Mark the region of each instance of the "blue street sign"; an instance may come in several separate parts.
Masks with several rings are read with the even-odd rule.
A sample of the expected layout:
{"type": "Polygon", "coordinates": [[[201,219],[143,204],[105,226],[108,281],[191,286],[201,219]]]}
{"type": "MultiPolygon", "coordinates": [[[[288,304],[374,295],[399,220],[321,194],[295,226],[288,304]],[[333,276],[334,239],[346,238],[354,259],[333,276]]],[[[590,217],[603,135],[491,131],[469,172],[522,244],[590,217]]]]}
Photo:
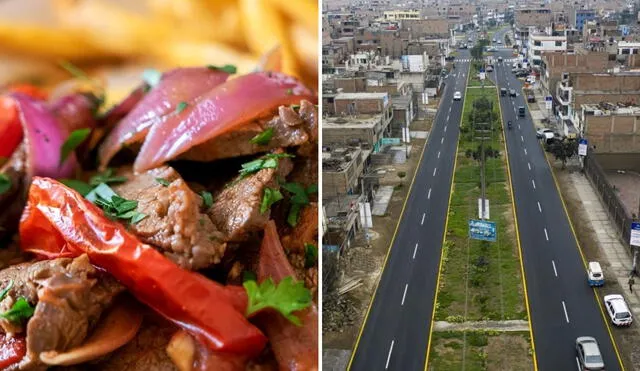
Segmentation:
{"type": "Polygon", "coordinates": [[[486,241],[495,242],[497,237],[496,226],[495,222],[480,220],[468,220],[469,232],[469,236],[471,239],[482,240],[486,241]]]}
{"type": "Polygon", "coordinates": [[[579,144],[583,144],[586,145],[588,144],[588,140],[585,138],[580,138],[579,140],[579,144]]]}
{"type": "Polygon", "coordinates": [[[553,101],[553,97],[551,96],[545,96],[545,101],[553,101]]]}
{"type": "Polygon", "coordinates": [[[630,245],[635,246],[640,246],[640,222],[632,222],[631,227],[630,245]]]}

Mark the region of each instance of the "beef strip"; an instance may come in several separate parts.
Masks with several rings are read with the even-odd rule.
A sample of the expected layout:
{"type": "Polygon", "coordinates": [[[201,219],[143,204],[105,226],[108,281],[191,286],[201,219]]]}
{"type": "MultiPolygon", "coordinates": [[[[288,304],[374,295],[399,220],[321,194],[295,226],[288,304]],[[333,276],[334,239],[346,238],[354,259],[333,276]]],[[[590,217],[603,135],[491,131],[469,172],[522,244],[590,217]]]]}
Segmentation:
{"type": "Polygon", "coordinates": [[[129,229],[144,242],[156,247],[170,259],[179,265],[187,269],[196,270],[210,266],[219,262],[225,251],[226,245],[222,240],[223,236],[205,213],[201,211],[203,204],[201,197],[192,191],[181,177],[172,167],[163,166],[137,175],[121,170],[118,175],[124,175],[129,179],[125,183],[113,186],[114,191],[123,198],[138,201],[137,211],[146,214],[146,218],[135,224],[129,225],[129,229]],[[170,185],[165,186],[157,182],[159,178],[166,180],[170,185]]]}
{"type": "Polygon", "coordinates": [[[300,111],[296,112],[291,106],[280,106],[277,111],[270,114],[264,118],[256,120],[232,131],[215,138],[193,148],[181,155],[180,159],[208,162],[221,159],[243,156],[269,151],[276,148],[297,146],[304,145],[312,140],[317,141],[317,108],[308,101],[302,101],[300,105],[300,111]],[[251,144],[251,139],[269,128],[273,128],[273,135],[267,145],[251,144]],[[315,110],[315,114],[311,113],[315,110]]]}
{"type": "Polygon", "coordinates": [[[246,177],[236,179],[214,196],[215,201],[208,213],[216,227],[225,234],[225,241],[242,241],[247,239],[249,234],[262,231],[270,216],[269,210],[264,213],[259,212],[265,188],[279,189],[279,179],[283,179],[292,171],[292,161],[288,158],[281,158],[277,168],[266,168],[246,177]]]}
{"type": "MultiPolygon", "coordinates": [[[[318,151],[317,142],[318,144],[318,107],[307,101],[302,101],[300,106],[299,115],[307,124],[307,131],[309,135],[309,140],[301,145],[298,151],[299,155],[307,157],[314,157],[317,159],[318,151]]],[[[317,160],[315,165],[317,166],[317,160]]]]}
{"type": "Polygon", "coordinates": [[[0,174],[3,174],[10,181],[10,188],[5,192],[0,195],[0,240],[12,234],[17,228],[21,214],[26,202],[26,194],[27,186],[25,178],[27,169],[26,166],[26,152],[24,145],[20,145],[14,152],[8,162],[0,168],[0,174]]]}
{"type": "MultiPolygon", "coordinates": [[[[20,370],[39,369],[43,367],[39,360],[39,353],[50,350],[63,351],[81,344],[104,310],[108,308],[117,294],[125,289],[112,278],[97,270],[90,264],[87,255],[76,258],[64,258],[19,264],[0,271],[0,287],[6,288],[12,280],[13,285],[7,296],[0,304],[0,312],[4,313],[22,296],[35,307],[34,315],[27,321],[26,328],[27,354],[20,362],[11,366],[8,370],[20,370]]],[[[0,319],[0,328],[9,335],[24,332],[24,325],[0,319]]]]}
{"type": "Polygon", "coordinates": [[[306,268],[306,255],[305,244],[312,244],[318,247],[318,207],[317,203],[313,202],[301,210],[299,216],[297,225],[284,234],[282,234],[281,241],[284,249],[288,252],[287,256],[289,261],[296,272],[296,276],[304,280],[305,286],[311,290],[313,296],[317,295],[318,275],[318,269],[317,265],[306,268]]]}

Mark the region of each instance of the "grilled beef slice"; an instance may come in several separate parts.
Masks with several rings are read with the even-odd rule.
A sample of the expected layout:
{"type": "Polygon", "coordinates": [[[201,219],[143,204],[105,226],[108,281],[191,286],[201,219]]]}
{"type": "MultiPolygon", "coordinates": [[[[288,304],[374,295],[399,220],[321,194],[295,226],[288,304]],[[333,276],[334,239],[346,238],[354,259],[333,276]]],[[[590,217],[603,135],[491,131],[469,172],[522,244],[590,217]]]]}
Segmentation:
{"type": "Polygon", "coordinates": [[[265,225],[270,218],[270,211],[261,214],[260,210],[265,188],[280,189],[278,180],[282,180],[292,171],[292,161],[288,158],[280,158],[277,168],[263,169],[251,175],[233,181],[219,193],[214,196],[215,200],[213,205],[207,212],[218,229],[223,232],[227,241],[244,241],[250,233],[262,231],[265,225]]]}
{"type": "Polygon", "coordinates": [[[0,240],[12,234],[17,228],[21,214],[26,202],[26,190],[28,186],[25,180],[27,168],[26,167],[26,153],[24,145],[20,145],[14,152],[6,164],[0,168],[0,174],[4,175],[10,183],[10,188],[5,192],[0,195],[0,240]]]}
{"type": "Polygon", "coordinates": [[[119,175],[124,175],[129,179],[125,183],[113,186],[114,191],[123,198],[138,201],[137,211],[148,215],[141,222],[129,225],[129,229],[142,241],[156,247],[170,259],[184,268],[194,270],[204,268],[219,262],[224,253],[226,245],[222,240],[222,235],[206,214],[201,211],[203,203],[201,197],[192,191],[186,183],[172,167],[163,166],[137,175],[127,172],[119,172],[119,175]],[[169,183],[166,187],[156,179],[163,179],[169,183]]]}
{"type": "MultiPolygon", "coordinates": [[[[90,264],[87,255],[76,258],[64,258],[19,264],[0,271],[0,286],[5,289],[12,280],[13,285],[5,299],[0,302],[0,312],[3,313],[11,308],[20,297],[24,297],[31,305],[35,305],[35,313],[26,323],[27,353],[23,360],[8,369],[13,370],[27,370],[44,368],[39,362],[39,353],[50,350],[63,351],[81,344],[100,317],[103,311],[111,305],[114,297],[124,289],[111,277],[97,270],[90,264]]],[[[0,319],[0,326],[7,335],[24,332],[23,324],[13,323],[5,319],[0,319]]]]}
{"type": "Polygon", "coordinates": [[[276,148],[285,147],[300,146],[313,140],[317,140],[317,108],[308,101],[302,101],[298,112],[289,106],[280,106],[277,111],[270,114],[265,118],[257,120],[206,142],[191,149],[180,157],[180,159],[208,162],[221,159],[244,156],[269,151],[276,148]],[[270,128],[273,130],[273,135],[267,144],[262,145],[251,143],[251,139],[270,128]],[[315,110],[315,114],[311,113],[315,110]]]}

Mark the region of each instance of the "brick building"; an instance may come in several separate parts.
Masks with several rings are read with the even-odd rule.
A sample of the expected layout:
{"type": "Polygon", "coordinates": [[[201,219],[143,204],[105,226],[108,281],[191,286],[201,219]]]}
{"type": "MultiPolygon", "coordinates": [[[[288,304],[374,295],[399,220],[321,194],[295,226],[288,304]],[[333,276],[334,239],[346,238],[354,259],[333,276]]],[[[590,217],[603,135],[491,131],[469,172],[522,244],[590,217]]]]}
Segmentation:
{"type": "Polygon", "coordinates": [[[636,106],[628,106],[606,103],[598,104],[585,104],[581,105],[580,123],[584,128],[584,134],[588,139],[595,153],[640,153],[640,107],[636,106]]]}

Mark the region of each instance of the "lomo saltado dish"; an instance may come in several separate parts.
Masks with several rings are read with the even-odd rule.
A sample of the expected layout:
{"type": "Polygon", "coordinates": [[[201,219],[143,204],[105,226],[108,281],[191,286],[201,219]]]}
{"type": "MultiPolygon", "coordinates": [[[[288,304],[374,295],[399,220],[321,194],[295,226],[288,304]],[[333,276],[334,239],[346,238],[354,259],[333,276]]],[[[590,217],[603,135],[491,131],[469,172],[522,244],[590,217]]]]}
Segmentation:
{"type": "Polygon", "coordinates": [[[0,89],[0,244],[0,368],[7,370],[79,369],[83,370],[317,370],[317,160],[318,117],[316,93],[291,76],[278,72],[259,71],[236,77],[234,65],[187,67],[164,71],[146,70],[139,86],[119,104],[106,110],[99,107],[105,99],[98,84],[71,65],[66,66],[77,78],[48,92],[30,85],[11,85],[0,89]]]}

